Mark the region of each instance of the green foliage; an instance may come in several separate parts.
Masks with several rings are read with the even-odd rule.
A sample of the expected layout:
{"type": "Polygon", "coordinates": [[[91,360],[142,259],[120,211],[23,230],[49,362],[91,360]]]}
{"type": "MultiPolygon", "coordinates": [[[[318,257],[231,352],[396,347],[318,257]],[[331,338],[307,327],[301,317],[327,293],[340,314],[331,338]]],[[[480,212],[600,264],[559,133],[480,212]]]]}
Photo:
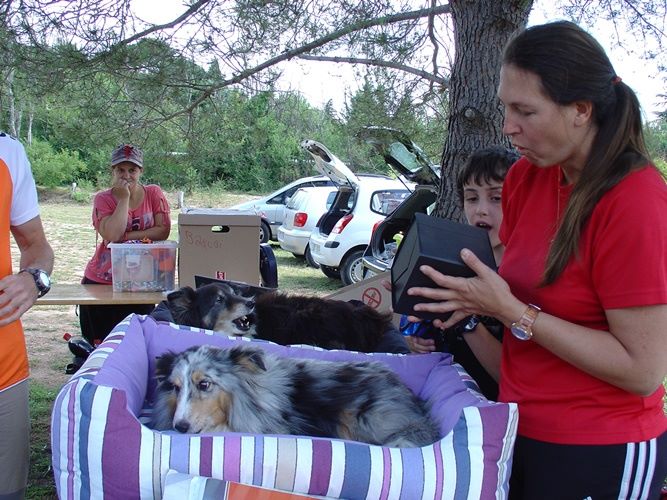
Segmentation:
{"type": "Polygon", "coordinates": [[[654,160],[654,162],[658,169],[660,169],[666,179],[667,177],[667,161],[664,159],[659,159],[659,158],[654,160]]]}
{"type": "Polygon", "coordinates": [[[47,142],[38,140],[34,140],[32,144],[26,147],[26,151],[30,160],[35,180],[38,185],[46,187],[54,187],[67,185],[75,181],[86,172],[87,168],[85,163],[79,159],[78,152],[65,149],[56,152],[52,146],[47,142]]]}
{"type": "MultiPolygon", "coordinates": [[[[383,84],[383,75],[369,76],[362,90],[350,97],[350,104],[343,116],[339,116],[330,103],[322,109],[313,108],[299,93],[271,91],[255,92],[229,87],[213,93],[187,113],[181,112],[201,96],[201,89],[224,78],[216,60],[204,69],[160,41],[145,38],[138,43],[117,48],[104,56],[106,65],[117,71],[91,72],[83,76],[74,67],[62,69],[43,56],[44,65],[17,66],[13,89],[18,106],[25,110],[30,109],[32,136],[36,138],[31,152],[38,184],[45,186],[66,185],[74,181],[90,183],[91,191],[108,187],[110,151],[122,142],[133,142],[144,149],[144,182],[158,184],[168,190],[182,190],[188,193],[214,185],[237,191],[267,193],[297,178],[315,174],[312,161],[299,145],[306,138],[321,141],[355,171],[390,173],[387,165],[353,137],[360,127],[369,124],[391,126],[403,130],[432,155],[430,144],[441,144],[444,132],[441,124],[410,104],[412,96],[399,94],[383,84]]],[[[76,62],[83,68],[89,57],[72,45],[63,43],[53,47],[53,56],[76,62]]],[[[73,195],[84,201],[88,193],[80,192],[73,195]]],[[[23,131],[27,126],[27,111],[24,115],[23,131]]]]}
{"type": "Polygon", "coordinates": [[[78,203],[89,205],[91,202],[94,192],[97,191],[96,187],[88,180],[84,179],[80,179],[77,183],[76,187],[71,193],[71,198],[78,203]]]}
{"type": "Polygon", "coordinates": [[[667,115],[647,124],[645,131],[647,146],[655,162],[659,162],[662,161],[663,165],[667,160],[667,115]]]}

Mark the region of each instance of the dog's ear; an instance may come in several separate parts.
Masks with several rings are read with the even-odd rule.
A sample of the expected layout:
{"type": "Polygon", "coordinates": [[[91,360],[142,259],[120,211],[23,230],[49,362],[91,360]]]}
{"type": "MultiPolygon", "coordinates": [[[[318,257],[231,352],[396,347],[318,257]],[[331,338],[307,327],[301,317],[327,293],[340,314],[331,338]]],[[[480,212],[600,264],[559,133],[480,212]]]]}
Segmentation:
{"type": "Polygon", "coordinates": [[[246,369],[252,372],[258,372],[259,370],[266,371],[266,367],[264,359],[264,352],[258,349],[251,349],[240,347],[234,347],[229,352],[230,359],[237,364],[246,369]]]}
{"type": "Polygon", "coordinates": [[[239,295],[239,293],[238,288],[230,283],[212,283],[211,286],[216,288],[220,290],[225,294],[232,295],[239,295]]]}
{"type": "Polygon", "coordinates": [[[200,327],[200,320],[198,311],[196,305],[196,300],[197,294],[195,290],[187,286],[168,294],[166,298],[168,306],[173,318],[174,323],[181,325],[200,327]]]}
{"type": "Polygon", "coordinates": [[[167,295],[167,299],[169,302],[183,300],[188,300],[192,301],[194,298],[196,293],[194,289],[188,285],[177,290],[171,292],[167,295]]]}
{"type": "Polygon", "coordinates": [[[158,382],[162,382],[166,378],[168,377],[172,370],[176,356],[176,354],[170,351],[169,351],[157,357],[156,364],[156,375],[158,382]]]}

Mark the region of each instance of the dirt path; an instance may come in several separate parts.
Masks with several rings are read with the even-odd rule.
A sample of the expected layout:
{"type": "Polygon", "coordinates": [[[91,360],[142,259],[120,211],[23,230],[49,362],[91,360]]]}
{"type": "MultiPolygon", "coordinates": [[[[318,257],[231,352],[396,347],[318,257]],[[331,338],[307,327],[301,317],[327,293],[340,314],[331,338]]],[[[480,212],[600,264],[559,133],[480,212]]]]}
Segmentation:
{"type": "Polygon", "coordinates": [[[63,334],[67,332],[77,336],[79,331],[78,318],[75,314],[74,307],[64,306],[57,307],[51,306],[36,306],[27,313],[23,319],[26,341],[30,361],[31,379],[47,387],[57,389],[61,387],[69,378],[64,369],[67,363],[71,362],[71,357],[67,344],[63,339],[63,334]]]}

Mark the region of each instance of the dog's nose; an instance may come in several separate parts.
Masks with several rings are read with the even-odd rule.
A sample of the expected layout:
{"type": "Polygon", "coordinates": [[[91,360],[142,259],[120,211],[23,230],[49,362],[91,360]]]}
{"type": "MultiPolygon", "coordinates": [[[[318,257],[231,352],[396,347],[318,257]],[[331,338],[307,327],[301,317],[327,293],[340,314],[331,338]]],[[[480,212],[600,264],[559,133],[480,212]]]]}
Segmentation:
{"type": "Polygon", "coordinates": [[[184,420],[177,421],[174,425],[175,430],[176,430],[181,433],[187,433],[190,427],[188,422],[184,420]]]}

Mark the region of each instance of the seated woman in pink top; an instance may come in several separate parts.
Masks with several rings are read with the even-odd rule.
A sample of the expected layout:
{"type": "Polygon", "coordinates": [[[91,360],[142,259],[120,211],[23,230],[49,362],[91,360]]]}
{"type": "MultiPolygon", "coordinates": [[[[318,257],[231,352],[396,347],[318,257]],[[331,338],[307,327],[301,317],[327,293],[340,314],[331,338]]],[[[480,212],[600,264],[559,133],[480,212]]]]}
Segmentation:
{"type": "MultiPolygon", "coordinates": [[[[156,185],[145,185],[140,182],[143,171],[143,151],[132,144],[121,144],[111,154],[112,188],[95,194],[93,210],[93,224],[97,233],[102,240],[97,246],[93,256],[87,265],[82,283],[112,285],[111,262],[111,251],[107,244],[147,238],[156,241],[168,239],[171,227],[168,203],[160,187],[156,185]]],[[[91,344],[97,344],[107,336],[114,327],[130,313],[148,314],[155,306],[149,305],[81,305],[80,310],[80,322],[82,334],[91,344]]]]}

